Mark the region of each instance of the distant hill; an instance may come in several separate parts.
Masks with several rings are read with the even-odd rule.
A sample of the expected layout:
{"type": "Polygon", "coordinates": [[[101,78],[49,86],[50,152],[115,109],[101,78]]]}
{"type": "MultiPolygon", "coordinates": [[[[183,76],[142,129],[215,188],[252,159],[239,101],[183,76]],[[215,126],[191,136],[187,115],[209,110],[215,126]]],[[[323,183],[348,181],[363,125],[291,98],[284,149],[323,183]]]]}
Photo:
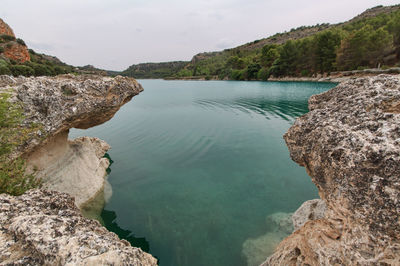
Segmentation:
{"type": "Polygon", "coordinates": [[[122,72],[123,75],[132,76],[138,78],[193,78],[247,80],[265,80],[272,76],[276,77],[285,76],[313,76],[329,73],[333,71],[340,71],[370,68],[399,66],[400,60],[400,5],[393,6],[378,6],[367,10],[347,22],[332,25],[327,23],[310,26],[302,26],[283,33],[278,33],[270,37],[258,40],[230,49],[217,52],[201,53],[194,56],[190,62],[184,62],[150,63],[134,65],[122,72]]]}
{"type": "Polygon", "coordinates": [[[187,65],[188,62],[180,61],[173,61],[175,62],[155,63],[144,63],[130,66],[129,68],[120,73],[122,75],[134,77],[139,79],[144,78],[166,78],[174,75],[187,65]]]}

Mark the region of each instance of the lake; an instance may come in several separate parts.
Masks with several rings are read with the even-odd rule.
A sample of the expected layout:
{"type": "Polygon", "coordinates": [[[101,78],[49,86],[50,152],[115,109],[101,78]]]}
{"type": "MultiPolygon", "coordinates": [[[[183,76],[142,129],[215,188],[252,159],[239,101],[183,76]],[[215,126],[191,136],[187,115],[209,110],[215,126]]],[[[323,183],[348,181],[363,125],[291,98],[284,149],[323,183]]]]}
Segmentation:
{"type": "Polygon", "coordinates": [[[113,119],[102,125],[86,130],[71,130],[70,138],[84,135],[98,137],[108,142],[113,147],[108,153],[113,162],[108,180],[112,188],[112,194],[101,213],[101,219],[107,228],[157,257],[161,265],[254,265],[265,259],[279,241],[290,232],[272,226],[277,213],[280,218],[296,210],[304,201],[318,197],[317,190],[303,168],[292,162],[282,136],[297,118],[307,112],[307,100],[311,95],[323,92],[335,86],[331,83],[289,82],[190,81],[139,80],[145,90],[120,109],[113,119]]]}

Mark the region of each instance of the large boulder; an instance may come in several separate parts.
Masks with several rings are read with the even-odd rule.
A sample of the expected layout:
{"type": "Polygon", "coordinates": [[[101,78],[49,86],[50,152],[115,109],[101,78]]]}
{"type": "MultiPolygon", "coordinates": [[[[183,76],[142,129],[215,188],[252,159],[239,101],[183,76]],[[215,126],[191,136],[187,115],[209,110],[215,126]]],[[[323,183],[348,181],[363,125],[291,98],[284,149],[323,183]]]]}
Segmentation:
{"type": "Polygon", "coordinates": [[[325,218],[309,221],[280,244],[274,254],[264,263],[267,265],[397,265],[400,260],[400,137],[400,83],[399,76],[380,75],[380,76],[352,79],[324,93],[310,97],[309,103],[309,113],[299,118],[284,136],[293,160],[305,168],[317,187],[321,198],[326,204],[325,218]]]}

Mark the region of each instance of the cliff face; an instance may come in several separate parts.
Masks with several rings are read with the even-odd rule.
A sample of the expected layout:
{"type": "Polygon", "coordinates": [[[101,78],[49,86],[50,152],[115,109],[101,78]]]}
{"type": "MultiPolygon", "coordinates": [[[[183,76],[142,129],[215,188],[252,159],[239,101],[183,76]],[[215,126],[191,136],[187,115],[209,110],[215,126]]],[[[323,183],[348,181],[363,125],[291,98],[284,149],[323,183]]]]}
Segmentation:
{"type": "Polygon", "coordinates": [[[0,45],[4,50],[5,51],[1,54],[6,58],[14,60],[21,63],[28,61],[30,61],[30,57],[27,46],[22,44],[21,44],[15,41],[15,35],[11,27],[0,18],[0,35],[5,35],[13,37],[14,40],[7,40],[7,41],[3,39],[0,45]]]}
{"type": "Polygon", "coordinates": [[[309,221],[280,244],[273,255],[263,265],[374,265],[381,263],[396,265],[400,260],[400,152],[400,83],[399,76],[381,76],[350,80],[327,92],[311,97],[309,101],[309,113],[299,118],[284,136],[293,160],[305,168],[318,188],[320,197],[326,204],[325,218],[309,221]]]}
{"type": "Polygon", "coordinates": [[[32,190],[19,197],[14,197],[3,194],[0,195],[0,265],[136,265],[140,266],[157,265],[157,260],[140,249],[132,247],[126,240],[120,240],[115,234],[108,231],[96,221],[84,218],[74,204],[74,199],[67,194],[55,192],[50,192],[39,190],[32,190]]]}
{"type": "Polygon", "coordinates": [[[4,45],[4,50],[3,55],[8,58],[16,61],[22,63],[28,61],[30,61],[30,56],[28,50],[28,48],[24,45],[22,45],[14,41],[11,41],[4,45]]]}

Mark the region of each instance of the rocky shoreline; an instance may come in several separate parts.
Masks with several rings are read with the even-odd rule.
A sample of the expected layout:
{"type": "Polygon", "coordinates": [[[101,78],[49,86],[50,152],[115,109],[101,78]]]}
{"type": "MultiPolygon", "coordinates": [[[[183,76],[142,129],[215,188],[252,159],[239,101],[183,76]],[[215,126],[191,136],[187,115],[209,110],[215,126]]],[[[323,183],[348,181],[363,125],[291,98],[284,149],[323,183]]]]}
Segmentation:
{"type": "Polygon", "coordinates": [[[292,159],[300,165],[305,167],[312,180],[319,190],[319,195],[326,205],[323,217],[319,219],[308,221],[280,243],[275,252],[263,265],[397,265],[400,260],[400,225],[399,221],[400,205],[400,158],[399,154],[400,140],[400,76],[379,75],[379,76],[351,79],[324,93],[312,96],[309,100],[310,112],[299,118],[284,136],[292,159]]]}
{"type": "MultiPolygon", "coordinates": [[[[306,201],[291,217],[295,231],[280,243],[273,254],[261,265],[369,265],[384,264],[395,265],[400,259],[400,225],[399,221],[400,205],[400,157],[398,152],[400,143],[400,76],[379,75],[359,78],[353,77],[324,93],[312,96],[309,101],[309,113],[299,118],[284,136],[293,160],[305,168],[318,189],[321,200],[306,201]]],[[[101,139],[85,137],[68,141],[69,128],[88,128],[102,123],[112,118],[121,106],[143,90],[134,79],[119,77],[77,76],[65,76],[32,78],[0,76],[0,92],[6,91],[12,93],[11,101],[23,103],[25,119],[22,126],[27,126],[33,123],[40,124],[40,129],[33,133],[26,142],[15,150],[12,156],[26,158],[30,169],[43,179],[45,188],[58,191],[32,190],[19,197],[0,194],[0,264],[103,265],[158,265],[155,258],[109,232],[96,221],[84,218],[79,209],[101,194],[106,181],[104,177],[109,161],[102,156],[111,147],[101,139]]],[[[244,242],[243,252],[251,265],[261,260],[254,250],[264,245],[266,237],[273,237],[279,242],[283,236],[293,230],[288,214],[277,214],[267,219],[277,228],[271,234],[244,242]]]]}
{"type": "Polygon", "coordinates": [[[18,197],[0,194],[0,264],[24,265],[22,264],[72,265],[157,265],[157,259],[137,248],[132,247],[127,241],[122,241],[113,233],[109,232],[96,221],[84,218],[81,214],[81,209],[95,199],[97,204],[104,204],[104,190],[106,171],[110,163],[104,156],[110,146],[99,138],[85,137],[69,140],[68,135],[70,127],[84,129],[101,124],[112,118],[119,108],[144,89],[134,79],[118,76],[114,78],[88,75],[61,75],[54,77],[22,77],[0,76],[0,91],[11,94],[11,102],[22,105],[24,119],[21,125],[21,129],[36,125],[37,130],[30,133],[26,141],[14,149],[11,156],[24,158],[27,163],[27,170],[43,181],[43,190],[32,190],[18,197]]]}

